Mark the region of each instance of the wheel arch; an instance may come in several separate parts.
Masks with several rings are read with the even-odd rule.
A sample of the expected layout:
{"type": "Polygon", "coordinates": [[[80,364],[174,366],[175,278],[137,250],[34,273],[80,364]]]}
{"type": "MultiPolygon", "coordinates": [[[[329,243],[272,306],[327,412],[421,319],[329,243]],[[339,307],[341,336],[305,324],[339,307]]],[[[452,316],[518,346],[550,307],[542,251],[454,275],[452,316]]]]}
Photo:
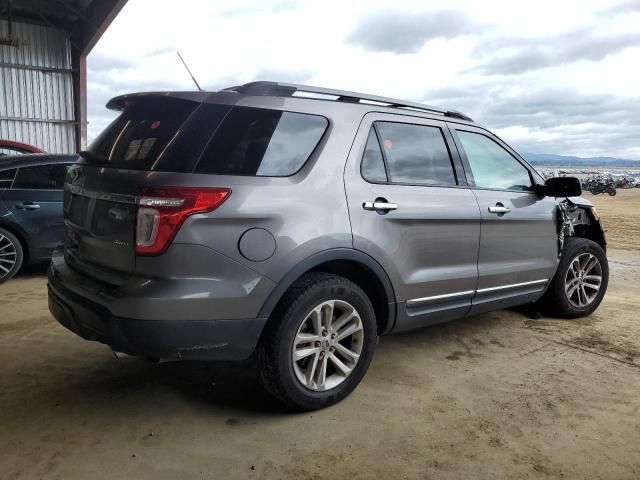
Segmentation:
{"type": "Polygon", "coordinates": [[[367,293],[374,307],[378,324],[378,333],[382,335],[388,333],[393,329],[396,319],[396,306],[393,286],[385,270],[375,259],[360,251],[347,248],[337,248],[319,252],[305,259],[292,268],[278,283],[276,287],[269,296],[258,314],[262,318],[269,318],[281,299],[294,282],[307,272],[314,271],[320,271],[340,275],[354,282],[367,293]]]}

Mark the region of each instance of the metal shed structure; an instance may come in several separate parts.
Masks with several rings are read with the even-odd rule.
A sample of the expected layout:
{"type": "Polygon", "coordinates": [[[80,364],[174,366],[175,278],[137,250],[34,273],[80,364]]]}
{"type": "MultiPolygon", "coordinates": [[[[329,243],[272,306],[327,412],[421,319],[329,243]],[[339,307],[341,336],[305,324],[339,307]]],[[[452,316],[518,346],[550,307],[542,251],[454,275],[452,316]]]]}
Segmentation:
{"type": "Polygon", "coordinates": [[[0,139],[12,140],[31,144],[51,153],[69,153],[82,149],[86,146],[87,99],[86,57],[127,0],[0,0],[0,139]]]}

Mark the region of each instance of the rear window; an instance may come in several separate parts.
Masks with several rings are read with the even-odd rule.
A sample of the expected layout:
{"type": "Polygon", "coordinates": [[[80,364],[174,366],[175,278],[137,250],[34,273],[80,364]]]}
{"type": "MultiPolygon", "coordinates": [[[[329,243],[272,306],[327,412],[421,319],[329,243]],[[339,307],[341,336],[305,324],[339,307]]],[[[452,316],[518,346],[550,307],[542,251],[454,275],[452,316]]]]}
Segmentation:
{"type": "Polygon", "coordinates": [[[272,176],[288,176],[298,171],[311,155],[327,128],[328,121],[321,116],[267,109],[202,103],[168,97],[142,97],[133,105],[129,107],[94,141],[89,150],[101,160],[98,164],[124,169],[233,175],[272,176]]]}
{"type": "Polygon", "coordinates": [[[100,134],[88,149],[115,168],[141,170],[163,170],[161,163],[165,150],[172,141],[180,134],[182,125],[200,104],[196,102],[165,97],[165,98],[150,97],[138,99],[135,104],[129,107],[100,134]]]}
{"type": "Polygon", "coordinates": [[[297,172],[305,163],[317,146],[327,127],[328,121],[321,116],[275,110],[246,107],[234,107],[218,129],[204,152],[196,169],[196,173],[254,176],[288,176],[297,172]]]}

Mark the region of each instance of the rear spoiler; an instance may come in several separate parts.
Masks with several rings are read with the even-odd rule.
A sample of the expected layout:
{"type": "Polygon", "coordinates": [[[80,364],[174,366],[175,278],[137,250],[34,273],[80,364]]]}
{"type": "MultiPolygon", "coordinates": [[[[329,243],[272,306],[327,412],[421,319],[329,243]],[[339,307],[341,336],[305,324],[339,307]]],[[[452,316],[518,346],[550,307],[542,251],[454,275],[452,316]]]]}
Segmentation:
{"type": "Polygon", "coordinates": [[[168,97],[176,99],[181,99],[200,103],[206,100],[212,94],[211,92],[193,91],[166,91],[164,92],[141,92],[122,95],[112,98],[106,105],[107,108],[111,110],[121,111],[136,102],[136,100],[142,97],[168,97]]]}

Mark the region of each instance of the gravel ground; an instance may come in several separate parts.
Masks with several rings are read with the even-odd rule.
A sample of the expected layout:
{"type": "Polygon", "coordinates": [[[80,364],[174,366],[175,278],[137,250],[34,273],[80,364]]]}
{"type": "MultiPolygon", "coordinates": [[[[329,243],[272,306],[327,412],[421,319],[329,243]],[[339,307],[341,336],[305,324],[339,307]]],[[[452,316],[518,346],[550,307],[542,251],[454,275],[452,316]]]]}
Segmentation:
{"type": "Polygon", "coordinates": [[[286,414],[261,391],[249,365],[155,364],[129,357],[117,359],[106,347],[79,339],[53,321],[47,310],[45,269],[31,270],[0,287],[0,479],[73,479],[132,478],[138,479],[325,478],[476,478],[542,478],[639,479],[640,475],[640,328],[638,309],[640,273],[640,191],[621,191],[617,197],[586,196],[597,204],[609,230],[611,273],[610,289],[600,309],[589,318],[573,321],[544,318],[535,321],[516,311],[501,311],[382,339],[364,383],[344,402],[318,413],[286,414]]]}

